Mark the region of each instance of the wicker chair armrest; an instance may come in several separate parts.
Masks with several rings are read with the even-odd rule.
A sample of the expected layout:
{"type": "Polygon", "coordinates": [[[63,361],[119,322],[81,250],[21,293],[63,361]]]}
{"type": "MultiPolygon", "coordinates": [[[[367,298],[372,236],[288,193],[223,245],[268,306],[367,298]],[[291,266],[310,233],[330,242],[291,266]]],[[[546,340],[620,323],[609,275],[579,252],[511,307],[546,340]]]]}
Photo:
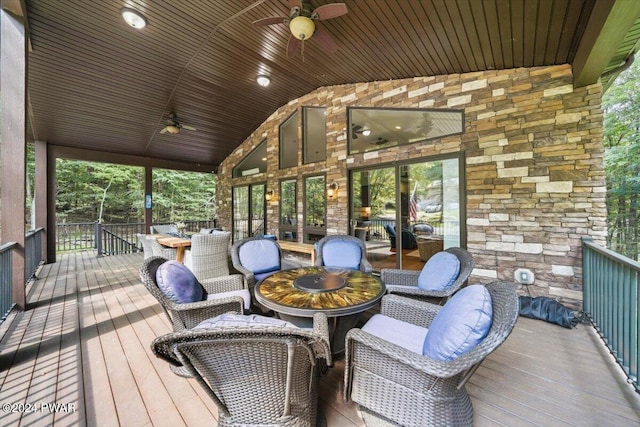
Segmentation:
{"type": "Polygon", "coordinates": [[[438,312],[442,307],[425,301],[421,301],[397,295],[385,295],[382,299],[381,314],[390,317],[422,327],[428,328],[438,312]]]}
{"type": "Polygon", "coordinates": [[[361,261],[360,266],[360,270],[367,273],[371,273],[373,270],[373,268],[370,262],[365,258],[364,257],[361,261]]]}
{"type": "Polygon", "coordinates": [[[353,328],[346,334],[345,381],[350,373],[353,361],[355,346],[359,345],[368,348],[368,357],[358,361],[359,365],[371,363],[371,372],[381,372],[377,367],[383,364],[389,365],[389,361],[403,366],[397,368],[424,374],[433,377],[448,378],[464,371],[475,364],[467,360],[460,364],[461,358],[450,361],[437,361],[421,354],[415,353],[402,347],[375,336],[358,328],[353,328]]]}
{"type": "Polygon", "coordinates": [[[174,331],[179,331],[192,328],[203,321],[225,313],[231,312],[239,314],[242,314],[244,309],[244,299],[240,296],[232,296],[213,300],[202,301],[191,303],[179,304],[171,302],[165,307],[172,313],[174,331]]]}
{"type": "Polygon", "coordinates": [[[218,293],[237,290],[247,289],[242,275],[238,274],[223,276],[201,280],[200,282],[207,292],[208,293],[218,293]]]}
{"type": "Polygon", "coordinates": [[[381,280],[386,284],[398,285],[407,286],[415,286],[417,289],[418,279],[421,271],[406,270],[396,269],[381,269],[381,280]]]}
{"type": "Polygon", "coordinates": [[[250,289],[251,289],[255,286],[256,282],[254,273],[246,268],[239,264],[234,263],[233,268],[243,276],[246,283],[246,286],[250,289]]]}
{"type": "Polygon", "coordinates": [[[314,350],[317,358],[324,358],[328,366],[332,366],[332,356],[330,346],[330,336],[327,315],[319,312],[314,314],[313,321],[313,334],[319,338],[313,345],[314,350]]]}

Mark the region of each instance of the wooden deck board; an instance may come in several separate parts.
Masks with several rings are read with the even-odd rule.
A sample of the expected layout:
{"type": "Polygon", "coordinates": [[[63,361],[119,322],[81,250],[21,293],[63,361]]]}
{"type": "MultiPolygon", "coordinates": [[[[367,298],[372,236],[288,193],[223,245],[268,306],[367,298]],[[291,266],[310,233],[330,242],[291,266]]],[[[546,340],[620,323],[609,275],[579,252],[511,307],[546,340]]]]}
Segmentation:
{"type": "MultiPolygon", "coordinates": [[[[17,315],[0,342],[0,403],[46,403],[71,404],[72,411],[39,410],[26,414],[0,412],[0,426],[37,425],[119,425],[126,426],[159,425],[186,426],[216,425],[217,411],[210,399],[195,381],[178,377],[171,372],[168,364],[152,355],[150,344],[155,337],[171,331],[171,327],[162,310],[138,280],[138,268],[143,258],[138,255],[97,258],[89,252],[60,256],[59,262],[44,266],[28,295],[29,310],[17,315]]],[[[539,321],[521,318],[509,340],[486,360],[467,385],[474,407],[476,426],[550,425],[559,426],[614,425],[640,425],[640,398],[626,382],[624,376],[590,326],[581,325],[571,330],[539,321]]],[[[364,426],[355,404],[342,399],[344,361],[339,359],[320,380],[320,406],[329,427],[364,426]]]]}

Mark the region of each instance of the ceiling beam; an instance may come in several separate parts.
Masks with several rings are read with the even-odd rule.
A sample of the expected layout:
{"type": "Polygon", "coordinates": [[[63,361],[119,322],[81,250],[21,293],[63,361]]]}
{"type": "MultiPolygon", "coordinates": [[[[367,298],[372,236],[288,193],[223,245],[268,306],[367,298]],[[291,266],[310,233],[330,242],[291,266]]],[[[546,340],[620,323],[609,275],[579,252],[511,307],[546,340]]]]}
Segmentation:
{"type": "Polygon", "coordinates": [[[585,32],[580,42],[572,64],[574,77],[574,87],[580,87],[595,83],[608,65],[625,36],[640,14],[640,1],[618,0],[597,0],[588,21],[587,26],[590,30],[585,32]]]}
{"type": "Polygon", "coordinates": [[[57,158],[117,164],[135,166],[149,166],[155,168],[159,168],[186,171],[190,172],[217,173],[217,166],[209,164],[183,162],[131,155],[68,147],[54,145],[50,143],[49,148],[51,155],[57,158]]]}

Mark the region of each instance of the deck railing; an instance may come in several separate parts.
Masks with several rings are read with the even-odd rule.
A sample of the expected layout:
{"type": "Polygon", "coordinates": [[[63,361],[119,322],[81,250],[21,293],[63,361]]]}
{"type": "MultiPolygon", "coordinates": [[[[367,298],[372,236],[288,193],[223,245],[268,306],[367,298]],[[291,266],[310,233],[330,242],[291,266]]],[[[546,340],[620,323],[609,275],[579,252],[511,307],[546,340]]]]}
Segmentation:
{"type": "Polygon", "coordinates": [[[13,306],[12,291],[12,258],[13,248],[18,245],[14,241],[0,246],[0,314],[2,315],[0,323],[5,320],[7,315],[13,306]]]}
{"type": "Polygon", "coordinates": [[[639,391],[638,372],[640,362],[638,346],[639,342],[639,310],[638,293],[640,270],[640,263],[596,244],[588,237],[583,237],[583,292],[584,310],[607,346],[628,377],[630,383],[639,391]]]}
{"type": "Polygon", "coordinates": [[[39,266],[43,260],[42,253],[42,236],[44,232],[44,228],[40,228],[28,231],[25,236],[25,278],[27,281],[35,275],[39,266]]]}
{"type": "MultiPolygon", "coordinates": [[[[136,235],[138,233],[144,233],[144,223],[112,224],[101,224],[97,222],[88,222],[84,223],[64,223],[56,225],[56,252],[69,252],[91,250],[96,250],[99,256],[133,253],[141,251],[136,235]]],[[[214,220],[193,220],[185,221],[186,231],[198,232],[201,228],[214,228],[214,220]]]]}

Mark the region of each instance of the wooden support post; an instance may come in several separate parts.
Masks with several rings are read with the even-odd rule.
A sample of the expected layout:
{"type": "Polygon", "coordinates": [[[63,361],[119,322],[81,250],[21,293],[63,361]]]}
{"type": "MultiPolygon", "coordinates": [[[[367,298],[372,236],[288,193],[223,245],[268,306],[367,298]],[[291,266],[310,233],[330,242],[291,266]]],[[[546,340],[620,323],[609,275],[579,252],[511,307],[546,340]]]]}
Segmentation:
{"type": "Polygon", "coordinates": [[[153,180],[152,167],[146,164],[145,169],[144,190],[145,198],[144,202],[145,224],[145,228],[144,233],[151,233],[150,229],[152,224],[153,219],[152,212],[152,205],[153,199],[152,188],[153,180]]]}
{"type": "MultiPolygon", "coordinates": [[[[35,229],[42,227],[45,231],[42,234],[42,259],[48,262],[47,252],[49,231],[47,225],[47,213],[48,197],[47,182],[48,178],[47,173],[47,149],[48,147],[46,141],[35,141],[35,183],[34,187],[35,207],[35,229]]],[[[50,235],[55,239],[55,232],[50,235]]]]}
{"type": "Polygon", "coordinates": [[[0,132],[2,136],[1,155],[2,190],[1,197],[1,241],[6,242],[13,241],[18,243],[12,257],[12,299],[19,311],[26,309],[25,277],[25,225],[26,139],[26,102],[27,44],[23,22],[3,9],[0,9],[0,27],[1,35],[0,50],[2,70],[0,74],[0,85],[2,118],[0,132]]]}

